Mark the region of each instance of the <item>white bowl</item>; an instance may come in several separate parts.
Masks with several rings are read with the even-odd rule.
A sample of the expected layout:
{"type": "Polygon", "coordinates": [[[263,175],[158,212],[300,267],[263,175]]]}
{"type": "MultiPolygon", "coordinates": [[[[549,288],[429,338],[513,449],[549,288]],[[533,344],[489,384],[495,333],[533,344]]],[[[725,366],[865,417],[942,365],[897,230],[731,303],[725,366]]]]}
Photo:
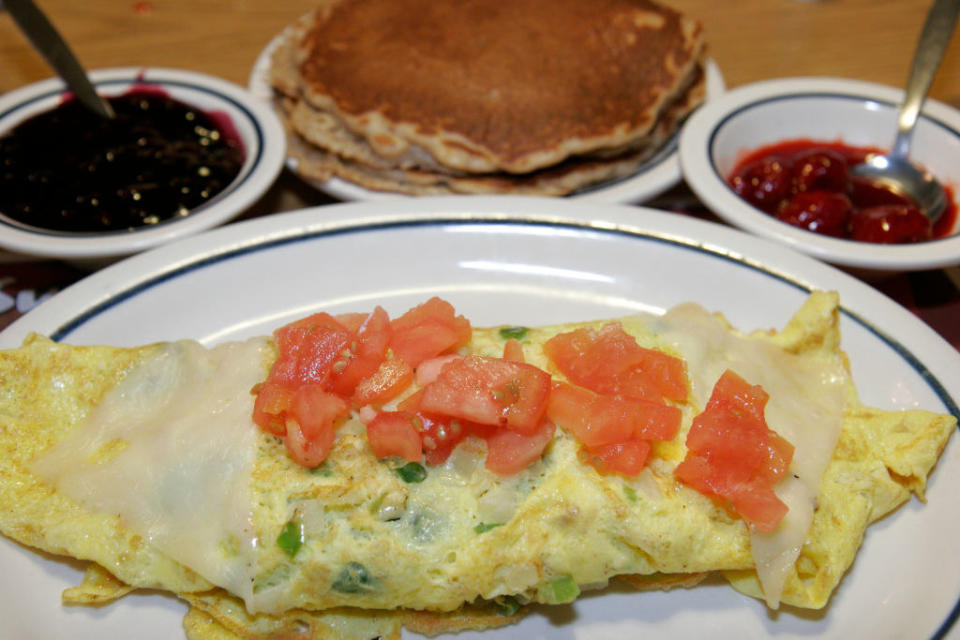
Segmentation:
{"type": "MultiPolygon", "coordinates": [[[[796,139],[841,142],[850,146],[891,147],[902,90],[872,83],[834,78],[792,78],[755,83],[734,89],[696,110],[680,133],[680,161],[685,180],[694,193],[712,211],[727,222],[755,234],[779,241],[807,254],[866,276],[960,265],[960,222],[955,222],[947,237],[913,244],[885,245],[833,238],[791,226],[747,204],[724,181],[739,160],[749,151],[785,140],[796,139]]],[[[911,158],[925,167],[958,195],[960,183],[960,112],[942,103],[927,99],[913,136],[911,158]]]]}
{"type": "MultiPolygon", "coordinates": [[[[142,251],[217,226],[240,214],[257,200],[274,182],[283,166],[286,142],[282,124],[269,107],[237,85],[209,75],[174,69],[130,67],[91,71],[90,75],[99,93],[105,96],[120,95],[134,86],[157,85],[170,97],[204,111],[228,117],[244,147],[244,163],[238,175],[225,190],[187,215],[135,230],[85,233],[64,233],[28,227],[0,214],[0,248],[20,254],[63,259],[82,264],[107,261],[142,251]]],[[[52,78],[0,95],[0,133],[8,131],[27,118],[56,107],[62,99],[65,85],[57,78],[52,78]]]]}

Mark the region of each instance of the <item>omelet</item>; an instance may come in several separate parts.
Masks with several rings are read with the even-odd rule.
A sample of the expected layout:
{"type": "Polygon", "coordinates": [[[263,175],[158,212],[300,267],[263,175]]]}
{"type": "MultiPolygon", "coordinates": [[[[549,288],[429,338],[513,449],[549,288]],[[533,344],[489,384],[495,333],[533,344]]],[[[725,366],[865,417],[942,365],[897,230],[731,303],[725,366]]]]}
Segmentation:
{"type": "MultiPolygon", "coordinates": [[[[279,439],[253,426],[251,388],[265,377],[275,353],[266,337],[206,348],[188,340],[129,349],[67,346],[33,335],[21,347],[0,354],[0,532],[34,548],[91,562],[86,581],[63,594],[67,603],[102,604],[136,589],[161,589],[178,595],[192,606],[184,625],[189,638],[399,637],[401,627],[428,634],[510,624],[532,603],[561,604],[616,580],[640,589],[690,587],[709,575],[723,575],[735,589],[769,603],[823,608],[855,557],[867,526],[924,490],[928,476],[956,426],[956,418],[917,409],[893,412],[868,408],[860,402],[840,346],[836,295],[815,291],[783,330],[741,334],[721,317],[689,303],[659,316],[642,314],[618,320],[641,345],[677,355],[687,363],[691,394],[680,407],[683,425],[674,440],[655,443],[648,466],[635,477],[601,473],[585,461],[578,442],[560,425],[541,459],[513,476],[501,477],[484,468],[485,443],[468,437],[445,461],[413,479],[397,471],[403,462],[375,457],[359,419],[341,425],[327,462],[312,470],[291,461],[279,439]],[[770,393],[767,421],[796,448],[789,475],[776,492],[791,510],[776,531],[762,534],[721,504],[674,479],[673,470],[684,457],[686,433],[721,371],[731,367],[770,393]]],[[[521,341],[526,361],[563,378],[543,352],[543,343],[556,334],[596,323],[527,328],[521,341]]],[[[510,332],[474,328],[469,352],[500,357],[510,332]]]]}

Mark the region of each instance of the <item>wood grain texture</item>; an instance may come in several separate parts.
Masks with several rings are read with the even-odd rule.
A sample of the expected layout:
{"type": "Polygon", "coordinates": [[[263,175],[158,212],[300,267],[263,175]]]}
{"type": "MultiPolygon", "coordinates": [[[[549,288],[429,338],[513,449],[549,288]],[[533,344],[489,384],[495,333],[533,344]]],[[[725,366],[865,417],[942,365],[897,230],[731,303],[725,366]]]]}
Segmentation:
{"type": "MultiPolygon", "coordinates": [[[[930,0],[661,0],[700,19],[705,27],[709,53],[719,65],[729,88],[760,80],[788,76],[830,75],[903,86],[930,0]]],[[[47,0],[37,0],[88,69],[124,66],[162,66],[201,71],[245,86],[257,55],[282,28],[315,6],[312,0],[47,0]]],[[[52,76],[51,71],[18,30],[8,14],[0,10],[0,93],[52,76]]],[[[284,175],[253,211],[280,210],[328,202],[329,198],[284,175]]],[[[930,95],[960,108],[960,36],[954,36],[930,95]]]]}
{"type": "MultiPolygon", "coordinates": [[[[670,4],[699,18],[704,24],[710,52],[720,67],[730,87],[761,80],[787,76],[835,76],[876,82],[899,87],[905,83],[914,50],[931,0],[741,0],[735,3],[710,0],[671,0],[670,4]]],[[[960,36],[954,35],[931,91],[933,97],[960,107],[960,36]]]]}
{"type": "MultiPolygon", "coordinates": [[[[705,26],[711,54],[719,65],[730,87],[781,76],[832,75],[901,86],[905,80],[912,52],[930,0],[740,0],[731,3],[712,0],[665,0],[668,4],[699,18],[705,26]]],[[[173,66],[205,72],[245,85],[251,67],[259,52],[284,26],[312,7],[313,0],[88,0],[40,0],[40,4],[75,49],[86,68],[135,65],[173,66]]],[[[43,60],[30,47],[6,13],[0,12],[0,93],[51,75],[43,60]]],[[[954,37],[931,93],[934,97],[960,106],[960,37],[954,37]]]]}

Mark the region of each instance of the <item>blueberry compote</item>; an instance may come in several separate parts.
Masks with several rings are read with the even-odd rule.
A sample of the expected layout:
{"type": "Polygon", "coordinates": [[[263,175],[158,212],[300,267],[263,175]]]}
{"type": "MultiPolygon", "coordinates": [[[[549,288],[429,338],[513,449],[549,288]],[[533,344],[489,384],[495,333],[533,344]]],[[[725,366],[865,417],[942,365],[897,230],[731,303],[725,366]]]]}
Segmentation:
{"type": "Polygon", "coordinates": [[[96,232],[129,230],[160,224],[166,220],[187,215],[225,189],[237,177],[244,160],[244,150],[229,121],[174,99],[161,90],[144,85],[108,99],[117,115],[110,121],[95,114],[71,97],[55,108],[31,117],[0,137],[0,214],[31,227],[63,232],[96,232]]]}

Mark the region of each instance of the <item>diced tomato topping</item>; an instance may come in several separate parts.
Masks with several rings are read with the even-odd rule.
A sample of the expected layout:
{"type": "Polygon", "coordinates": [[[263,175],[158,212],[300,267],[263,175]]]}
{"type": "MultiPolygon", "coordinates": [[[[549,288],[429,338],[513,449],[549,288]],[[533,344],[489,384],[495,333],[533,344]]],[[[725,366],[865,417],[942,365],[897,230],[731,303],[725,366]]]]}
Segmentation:
{"type": "Polygon", "coordinates": [[[266,381],[258,386],[256,390],[256,396],[253,413],[253,419],[256,424],[268,432],[281,437],[286,435],[286,414],[292,405],[295,390],[290,386],[270,381],[266,381]]]}
{"type": "Polygon", "coordinates": [[[346,396],[351,395],[359,383],[375,373],[384,361],[391,333],[389,317],[384,309],[378,305],[351,334],[351,339],[346,349],[335,363],[327,386],[331,391],[346,396]]]}
{"type": "Polygon", "coordinates": [[[411,462],[421,461],[422,455],[422,445],[421,436],[415,425],[416,416],[407,412],[399,411],[395,412],[380,412],[367,426],[367,437],[375,455],[379,458],[390,456],[397,456],[411,462]]]}
{"type": "Polygon", "coordinates": [[[471,339],[471,325],[465,317],[456,315],[453,305],[435,296],[426,302],[411,309],[391,322],[392,335],[390,346],[396,356],[406,361],[414,369],[423,361],[454,350],[466,344],[471,339]]]}
{"type": "Polygon", "coordinates": [[[409,365],[403,360],[396,358],[391,358],[382,362],[377,370],[371,375],[362,380],[356,387],[352,397],[354,406],[375,405],[381,405],[397,396],[413,382],[414,374],[409,365]]]}
{"type": "Polygon", "coordinates": [[[682,414],[678,408],[662,404],[599,394],[583,388],[561,382],[554,382],[547,409],[547,417],[570,432],[588,449],[623,442],[634,439],[653,440],[671,440],[679,429],[682,414]]]}
{"type": "Polygon", "coordinates": [[[424,388],[421,407],[426,412],[450,416],[486,425],[501,426],[529,435],[537,429],[545,413],[550,389],[550,375],[529,364],[508,361],[498,358],[468,356],[446,364],[435,381],[424,388]]]}
{"type": "Polygon", "coordinates": [[[548,421],[542,420],[530,434],[523,434],[498,425],[482,424],[444,413],[433,413],[424,410],[424,399],[430,386],[421,389],[398,404],[400,410],[416,413],[421,422],[423,449],[426,460],[431,465],[442,464],[449,456],[453,449],[469,435],[484,439],[488,445],[487,468],[502,475],[508,475],[521,470],[538,457],[552,437],[555,429],[548,421]],[[530,460],[522,466],[517,466],[521,460],[530,460]],[[514,434],[519,437],[511,437],[504,434],[514,434]]]}
{"type": "Polygon", "coordinates": [[[628,416],[629,408],[626,402],[602,396],[583,388],[561,382],[554,382],[550,396],[547,411],[548,418],[574,435],[578,441],[588,447],[595,447],[620,441],[632,437],[632,427],[628,416]]]}
{"type": "Polygon", "coordinates": [[[415,374],[415,380],[418,385],[422,387],[435,381],[443,367],[450,362],[463,357],[456,354],[449,354],[429,359],[422,362],[417,366],[415,374]]]}
{"type": "Polygon", "coordinates": [[[428,463],[433,465],[442,464],[449,456],[453,449],[471,433],[473,425],[468,424],[453,418],[422,413],[416,414],[422,426],[422,437],[424,454],[428,463]]]}
{"type": "Polygon", "coordinates": [[[397,406],[398,410],[411,412],[412,413],[416,413],[419,411],[422,398],[425,390],[421,388],[399,402],[397,406]]]}
{"type": "Polygon", "coordinates": [[[321,385],[313,384],[300,386],[294,394],[288,416],[299,424],[302,432],[308,439],[331,428],[335,420],[346,415],[349,410],[349,406],[340,396],[326,391],[321,385]]]}
{"type": "Polygon", "coordinates": [[[758,385],[751,385],[729,369],[718,380],[705,410],[695,418],[687,438],[688,454],[675,471],[676,478],[705,494],[722,500],[760,531],[772,531],[787,512],[787,506],[776,497],[773,488],[786,472],[793,457],[793,446],[767,426],[764,415],[768,394],[758,385]]]}
{"type": "Polygon", "coordinates": [[[359,312],[349,312],[334,316],[335,320],[351,333],[356,333],[360,328],[364,321],[368,319],[370,314],[359,312]]]}
{"type": "Polygon", "coordinates": [[[421,410],[421,401],[426,390],[422,388],[398,403],[398,410],[413,413],[419,419],[424,453],[427,462],[432,465],[442,464],[449,456],[453,449],[469,434],[475,425],[447,416],[426,413],[421,410]]]}
{"type": "Polygon", "coordinates": [[[681,359],[653,349],[644,349],[639,357],[640,365],[616,377],[609,392],[633,398],[660,401],[664,399],[681,402],[687,399],[688,389],[685,365],[681,359]]]}
{"type": "Polygon", "coordinates": [[[349,405],[339,396],[329,393],[319,384],[308,384],[298,388],[293,396],[286,424],[286,445],[292,456],[299,464],[308,467],[318,466],[326,457],[335,439],[334,423],[348,413],[349,405]]]}
{"type": "Polygon", "coordinates": [[[686,400],[688,390],[685,367],[682,360],[659,351],[639,346],[634,338],[625,332],[619,323],[609,323],[598,330],[584,328],[556,335],[544,344],[544,351],[570,381],[599,393],[660,402],[664,399],[679,401],[686,400]]]}
{"type": "Polygon", "coordinates": [[[486,438],[488,450],[485,465],[487,469],[500,475],[512,475],[522,470],[541,457],[544,451],[553,438],[555,431],[555,426],[549,421],[542,421],[536,430],[531,433],[521,433],[505,428],[500,428],[494,433],[486,438]]]}
{"type": "Polygon", "coordinates": [[[424,389],[421,389],[398,403],[399,410],[415,414],[420,421],[420,427],[424,454],[427,462],[433,465],[442,464],[449,456],[452,451],[463,439],[472,434],[482,438],[492,432],[490,428],[447,416],[427,413],[421,410],[421,401],[424,395],[424,389]]]}
{"type": "Polygon", "coordinates": [[[274,339],[281,356],[272,368],[270,377],[273,381],[290,383],[309,382],[325,382],[332,371],[334,363],[341,358],[350,341],[350,333],[328,313],[317,313],[283,327],[274,332],[274,339]]]}
{"type": "Polygon", "coordinates": [[[268,381],[283,385],[296,386],[298,379],[298,361],[297,354],[293,352],[286,353],[280,352],[273,364],[268,379],[268,381]]]}
{"type": "Polygon", "coordinates": [[[649,455],[651,440],[671,440],[679,430],[682,414],[678,408],[666,404],[602,394],[564,382],[554,382],[547,410],[547,417],[571,433],[585,447],[587,460],[604,473],[619,473],[630,476],[638,474],[643,468],[649,455]]]}
{"type": "Polygon", "coordinates": [[[396,356],[408,362],[411,367],[417,367],[421,362],[453,349],[458,342],[457,334],[449,327],[428,319],[424,324],[401,331],[396,332],[390,346],[396,356]]]}
{"type": "Polygon", "coordinates": [[[319,439],[311,440],[304,435],[299,425],[292,421],[287,427],[287,431],[284,441],[291,458],[300,465],[309,468],[319,466],[327,457],[335,439],[335,433],[333,429],[321,434],[319,439]]]}
{"type": "Polygon", "coordinates": [[[602,473],[618,473],[628,476],[635,476],[643,470],[651,449],[651,443],[645,440],[634,439],[606,445],[586,450],[590,460],[602,473]]]}
{"type": "Polygon", "coordinates": [[[514,474],[541,456],[555,433],[554,419],[580,439],[593,463],[603,471],[633,474],[643,467],[649,451],[649,439],[671,439],[679,426],[679,409],[642,399],[679,398],[687,393],[682,361],[642,348],[617,325],[608,325],[598,332],[574,331],[554,338],[551,356],[570,379],[583,387],[560,383],[552,391],[550,374],[525,362],[523,346],[515,338],[505,342],[503,358],[460,355],[457,351],[471,340],[471,324],[446,301],[435,297],[391,321],[385,310],[377,306],[371,313],[315,314],[282,327],[274,333],[278,354],[267,380],[256,388],[253,419],[262,428],[284,439],[293,459],[306,466],[315,466],[324,460],[335,440],[337,423],[354,407],[358,409],[376,456],[397,456],[413,461],[426,457],[428,464],[441,464],[464,438],[471,435],[488,442],[487,468],[499,474],[514,474]],[[395,412],[378,410],[415,382],[422,388],[400,402],[395,412]]]}
{"type": "Polygon", "coordinates": [[[523,347],[519,341],[515,339],[511,339],[505,342],[503,359],[518,362],[525,362],[523,347]]]}

